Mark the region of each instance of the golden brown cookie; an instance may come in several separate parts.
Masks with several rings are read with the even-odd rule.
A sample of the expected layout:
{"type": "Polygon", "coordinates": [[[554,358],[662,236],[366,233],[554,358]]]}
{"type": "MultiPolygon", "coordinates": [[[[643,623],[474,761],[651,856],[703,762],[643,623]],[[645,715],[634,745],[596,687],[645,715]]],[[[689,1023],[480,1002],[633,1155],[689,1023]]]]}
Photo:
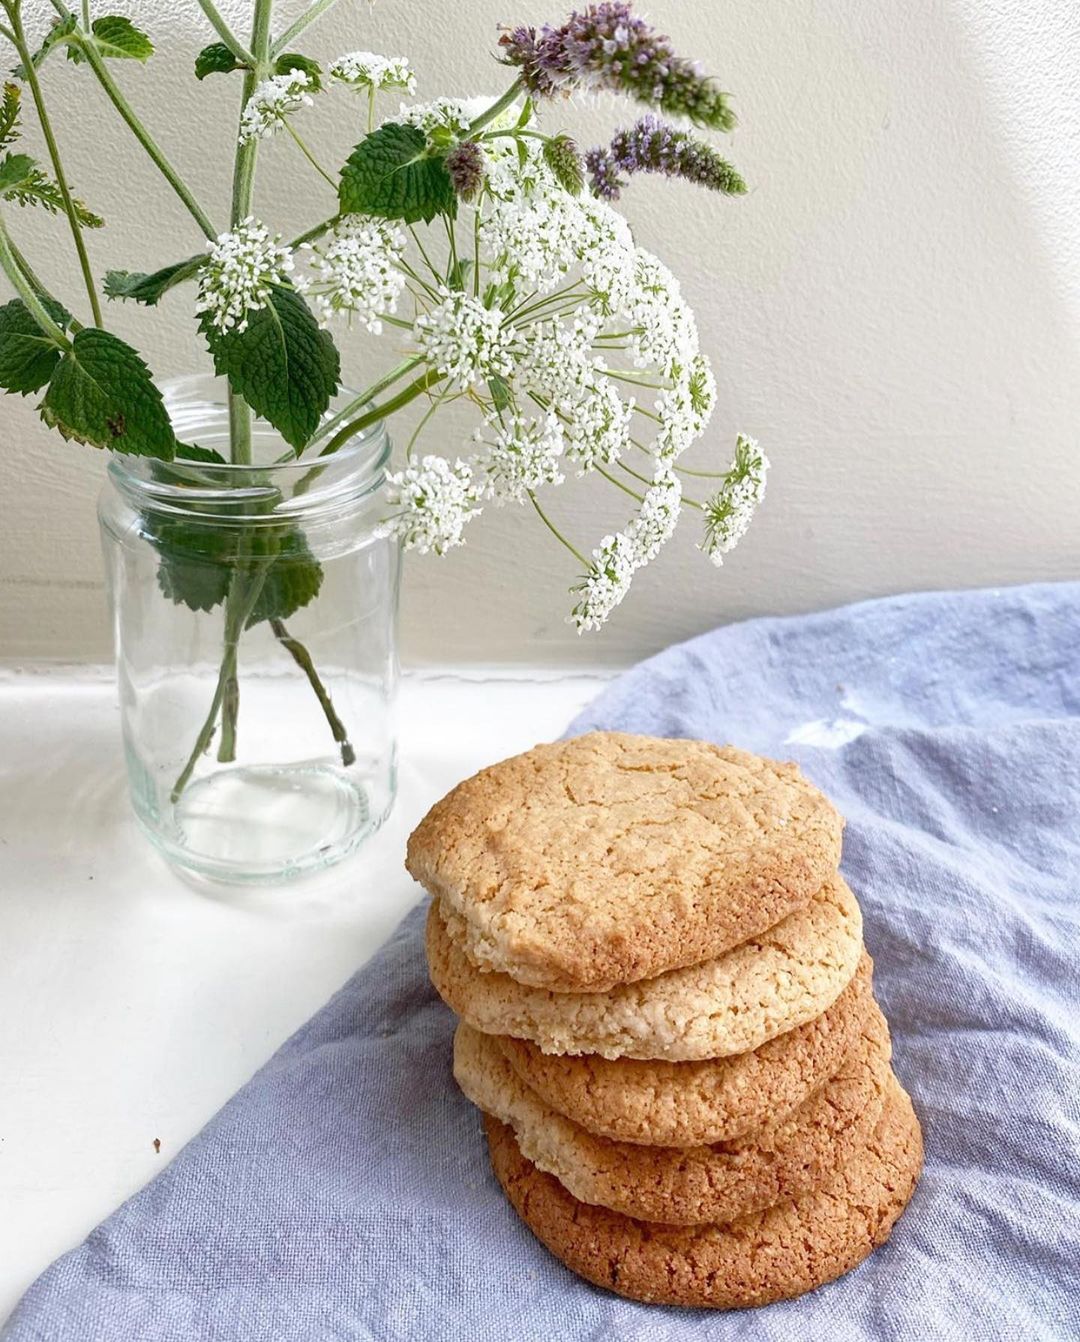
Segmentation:
{"type": "Polygon", "coordinates": [[[725,1222],[790,1199],[821,1185],[867,1143],[878,1120],[890,1078],[888,1028],[877,1008],[867,1018],[865,1029],[835,1075],[787,1118],[733,1142],[686,1148],[652,1147],[617,1142],[593,1135],[550,1108],[518,1078],[493,1039],[461,1024],[455,1037],[454,1074],[466,1096],[487,1113],[512,1127],[520,1152],[539,1169],[556,1177],[578,1201],[604,1206],[640,1220],[685,1225],[725,1222]]]}
{"type": "Polygon", "coordinates": [[[838,868],[842,819],[824,796],[795,767],[710,743],[595,732],[572,740],[543,745],[484,770],[459,785],[430,811],[409,839],[406,866],[443,905],[450,935],[477,967],[503,972],[520,982],[561,991],[596,992],[716,957],[803,907],[838,868]]]}
{"type": "Polygon", "coordinates": [[[722,1225],[689,1227],[667,1226],[635,1220],[608,1209],[579,1202],[552,1176],[542,1173],[521,1154],[510,1128],[489,1117],[485,1121],[494,1172],[513,1206],[540,1241],[567,1266],[591,1282],[638,1301],[734,1309],[798,1296],[850,1271],[887,1238],[915,1188],[922,1165],[922,1134],[908,1098],[894,1079],[877,1126],[868,1143],[825,1185],[796,1199],[722,1225]]]}
{"type": "Polygon", "coordinates": [[[479,971],[450,939],[436,904],[429,913],[426,946],[432,982],[454,1011],[481,1032],[527,1038],[549,1053],[595,1053],[605,1057],[664,1058],[674,1061],[718,1057],[745,1052],[816,1017],[832,1005],[854,975],[862,953],[862,921],[856,900],[837,874],[806,905],[771,928],[716,959],[602,993],[560,993],[520,984],[504,973],[479,971]]]}
{"type": "Polygon", "coordinates": [[[532,1042],[507,1036],[493,1036],[519,1077],[554,1109],[595,1134],[618,1141],[660,1146],[695,1146],[727,1141],[786,1117],[837,1070],[874,1005],[871,990],[872,963],[865,951],[855,976],[825,1013],[751,1051],[722,1058],[680,1062],[623,1058],[610,1060],[594,1055],[546,1055],[532,1042]]]}

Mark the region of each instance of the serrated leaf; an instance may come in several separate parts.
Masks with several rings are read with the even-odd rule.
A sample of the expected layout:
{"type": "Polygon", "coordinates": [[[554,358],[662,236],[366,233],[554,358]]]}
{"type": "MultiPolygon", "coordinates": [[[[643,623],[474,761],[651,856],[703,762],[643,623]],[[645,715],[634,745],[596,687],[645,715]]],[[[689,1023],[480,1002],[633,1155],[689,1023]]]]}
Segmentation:
{"type": "Polygon", "coordinates": [[[112,299],[125,300],[129,299],[145,305],[155,305],[167,291],[183,280],[194,275],[205,261],[205,253],[166,266],[152,273],[111,270],[105,274],[103,286],[106,296],[112,299]]]}
{"type": "Polygon", "coordinates": [[[381,126],[357,145],[343,168],[339,188],[341,213],[363,213],[406,222],[429,221],[441,213],[454,217],[457,207],[456,194],[442,158],[430,155],[424,134],[415,127],[391,122],[381,126]]]}
{"type": "Polygon", "coordinates": [[[298,70],[306,73],[309,77],[310,82],[308,86],[312,91],[319,91],[322,87],[322,71],[319,61],[296,52],[286,52],[277,58],[274,65],[275,73],[282,74],[298,70]]]}
{"type": "MultiPolygon", "coordinates": [[[[107,59],[134,59],[144,63],[154,53],[154,47],[149,37],[132,23],[126,16],[110,15],[95,19],[92,24],[90,40],[100,55],[107,59]]],[[[77,64],[86,59],[77,42],[69,45],[68,58],[77,64]]]]}
{"type": "Polygon", "coordinates": [[[71,351],[65,352],[53,371],[40,411],[43,420],[66,438],[119,452],[172,459],[175,449],[175,438],[163,401],[145,363],[135,350],[114,335],[93,327],[79,330],[73,338],[71,351]]]}
{"type": "Polygon", "coordinates": [[[265,306],[250,313],[245,331],[220,332],[213,324],[209,313],[204,313],[199,323],[214,359],[216,373],[227,376],[231,386],[260,415],[267,419],[298,453],[309,441],[338,386],[340,367],[339,354],[328,332],[322,330],[305,302],[293,289],[275,284],[265,306]]]}
{"type": "MultiPolygon", "coordinates": [[[[64,209],[63,196],[57,183],[47,176],[32,158],[25,154],[6,153],[0,163],[0,198],[12,200],[20,206],[40,205],[49,213],[55,214],[64,209]]],[[[93,212],[80,200],[72,197],[72,203],[77,219],[86,228],[98,228],[103,226],[104,220],[93,212]]]]}
{"type": "Polygon", "coordinates": [[[294,527],[280,537],[277,553],[266,574],[263,584],[247,622],[248,628],[268,619],[287,619],[299,609],[309,604],[318,595],[323,575],[322,568],[310,550],[302,532],[294,527]]]}
{"type": "Polygon", "coordinates": [[[175,459],[200,463],[223,465],[227,464],[226,459],[216,450],[202,447],[197,444],[177,441],[175,447],[175,459]]]}
{"type": "MultiPolygon", "coordinates": [[[[31,55],[31,63],[35,69],[39,68],[51,51],[71,37],[76,28],[76,18],[73,14],[62,20],[58,20],[46,33],[38,50],[31,55]]],[[[17,78],[25,79],[27,74],[25,67],[21,63],[10,72],[17,78]]]]}
{"type": "Polygon", "coordinates": [[[158,584],[164,596],[178,605],[182,604],[194,611],[208,612],[224,601],[230,586],[236,541],[227,528],[184,518],[153,516],[144,517],[144,531],[159,553],[158,584]]]}
{"type": "MultiPolygon", "coordinates": [[[[17,298],[0,307],[0,386],[6,391],[23,395],[40,390],[48,382],[60,360],[62,351],[37,323],[21,299],[17,298]]],[[[43,302],[53,319],[64,328],[71,317],[58,303],[42,298],[43,302]]]]}
{"type": "Polygon", "coordinates": [[[0,101],[0,147],[5,147],[15,142],[18,137],[18,128],[21,91],[18,85],[12,82],[4,82],[2,101],[0,101]]]}
{"type": "Polygon", "coordinates": [[[230,48],[223,43],[214,43],[204,48],[196,57],[194,69],[196,78],[201,81],[211,74],[222,73],[230,73],[238,69],[245,68],[236,58],[230,48]]]}

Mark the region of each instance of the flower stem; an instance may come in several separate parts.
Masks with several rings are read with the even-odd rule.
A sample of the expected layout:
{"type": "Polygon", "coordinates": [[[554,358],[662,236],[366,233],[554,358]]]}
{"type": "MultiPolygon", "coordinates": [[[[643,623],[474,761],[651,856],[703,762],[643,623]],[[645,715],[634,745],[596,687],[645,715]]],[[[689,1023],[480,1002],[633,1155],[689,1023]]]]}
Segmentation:
{"type": "Polygon", "coordinates": [[[309,229],[292,240],[288,245],[291,250],[295,250],[307,243],[314,241],[336,226],[340,222],[342,215],[336,214],[309,229]]]}
{"type": "Polygon", "coordinates": [[[527,491],[530,500],[539,517],[559,542],[575,557],[585,570],[590,568],[591,564],[561,533],[554,525],[541,507],[532,491],[527,491]]]}
{"type": "Polygon", "coordinates": [[[60,157],[58,146],[48,114],[36,69],[26,41],[19,6],[5,5],[12,24],[12,38],[23,67],[52,166],[70,228],[90,306],[94,324],[99,327],[103,325],[102,314],[82,233],[60,157]]]}
{"type": "Polygon", "coordinates": [[[465,138],[471,138],[500,115],[505,109],[513,104],[523,87],[522,80],[518,78],[504,94],[475,119],[468,127],[465,133],[465,138]]]}
{"type": "Polygon", "coordinates": [[[271,55],[276,56],[286,50],[290,42],[335,4],[338,0],[314,0],[313,4],[288,27],[282,35],[274,41],[271,51],[271,55]]]}
{"type": "Polygon", "coordinates": [[[52,318],[30,280],[24,273],[18,262],[5,224],[0,218],[0,266],[39,327],[58,347],[67,350],[71,348],[71,344],[62,328],[52,318]]]}
{"type": "Polygon", "coordinates": [[[233,33],[211,0],[197,0],[198,4],[224,44],[228,48],[241,64],[251,66],[255,65],[255,59],[251,53],[246,50],[233,33]]]}
{"type": "Polygon", "coordinates": [[[335,709],[329,692],[318,674],[311,657],[304,644],[290,635],[282,620],[273,618],[270,622],[274,634],[306,676],[321,706],[335,741],[339,746],[343,766],[348,767],[354,763],[356,758],[355,751],[349,740],[347,731],[335,709]]]}
{"type": "Polygon", "coordinates": [[[299,134],[292,125],[288,118],[284,117],[282,121],[287,131],[301,152],[311,165],[331,187],[336,193],[337,185],[334,179],[315,158],[312,152],[299,134]]]}
{"type": "MultiPolygon", "coordinates": [[[[421,356],[413,356],[398,364],[386,374],[363,391],[346,406],[321,426],[312,439],[308,447],[313,446],[323,439],[332,434],[355,413],[365,405],[369,404],[379,394],[423,362],[421,356]]],[[[294,454],[290,454],[286,460],[291,460],[294,454]]]]}
{"type": "Polygon", "coordinates": [[[215,239],[217,231],[188,188],[129,104],[111,75],[92,41],[84,39],[78,46],[113,105],[208,239],[215,239]]]}
{"type": "Polygon", "coordinates": [[[353,436],[376,421],[386,418],[413,400],[433,385],[442,380],[445,375],[434,368],[428,368],[420,377],[416,379],[395,396],[381,405],[376,406],[339,430],[319,453],[320,457],[333,453],[353,436]]]}

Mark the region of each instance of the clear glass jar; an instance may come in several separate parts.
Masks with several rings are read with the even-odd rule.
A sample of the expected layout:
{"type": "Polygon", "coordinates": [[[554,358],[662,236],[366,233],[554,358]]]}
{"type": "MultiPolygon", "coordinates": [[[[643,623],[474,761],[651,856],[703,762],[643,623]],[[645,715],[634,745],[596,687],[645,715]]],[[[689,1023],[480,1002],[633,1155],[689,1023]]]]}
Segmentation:
{"type": "MultiPolygon", "coordinates": [[[[396,624],[400,547],[375,533],[390,442],[382,426],[372,427],[323,460],[298,462],[270,425],[254,421],[251,466],[115,456],[98,508],[114,626],[125,752],[134,810],[145,831],[174,865],[203,877],[232,882],[271,883],[327,866],[353,851],[387,817],[395,792],[394,702],[397,678],[396,624]]],[[[228,417],[222,382],[195,376],[162,388],[179,438],[228,456],[228,417]]]]}

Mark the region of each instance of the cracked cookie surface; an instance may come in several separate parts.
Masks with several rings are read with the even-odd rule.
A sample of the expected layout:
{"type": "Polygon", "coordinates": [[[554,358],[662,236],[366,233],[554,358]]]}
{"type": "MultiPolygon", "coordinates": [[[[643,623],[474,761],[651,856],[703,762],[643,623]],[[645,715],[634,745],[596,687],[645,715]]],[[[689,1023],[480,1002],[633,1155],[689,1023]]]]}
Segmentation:
{"type": "Polygon", "coordinates": [[[889,1034],[882,1012],[875,1007],[838,1071],[789,1116],[735,1141],[687,1148],[653,1147],[617,1142],[591,1134],[547,1106],[514,1072],[493,1038],[459,1024],[454,1051],[454,1074],[465,1095],[486,1113],[511,1126],[522,1154],[540,1170],[555,1176],[578,1201],[603,1206],[639,1220],[684,1225],[724,1222],[796,1197],[824,1183],[867,1142],[879,1118],[891,1073],[889,1034]]]}
{"type": "Polygon", "coordinates": [[[697,1307],[740,1308],[795,1297],[837,1278],[860,1263],[887,1238],[913,1192],[923,1163],[920,1127],[905,1091],[892,1079],[877,1126],[865,1146],[824,1185],[793,1200],[725,1224],[689,1227],[642,1222],[605,1208],[578,1202],[555,1178],[540,1171],[521,1154],[510,1128],[488,1116],[485,1121],[493,1168],[512,1205],[536,1237],[565,1265],[595,1284],[636,1300],[697,1307]]]}
{"type": "Polygon", "coordinates": [[[723,1058],[678,1062],[623,1058],[611,1060],[594,1055],[546,1055],[536,1044],[509,1036],[492,1036],[520,1078],[555,1110],[591,1132],[618,1141],[659,1146],[694,1146],[727,1141],[787,1116],[838,1069],[874,1005],[871,991],[872,963],[865,951],[855,976],[832,1005],[819,1016],[753,1050],[723,1058]]]}
{"type": "Polygon", "coordinates": [[[406,864],[411,874],[442,902],[450,935],[478,967],[507,973],[520,982],[561,991],[602,991],[716,957],[805,905],[839,865],[842,819],[827,799],[794,766],[710,743],[599,732],[533,749],[468,778],[435,805],[410,837],[406,864]]]}
{"type": "Polygon", "coordinates": [[[479,971],[449,937],[438,906],[433,904],[427,920],[426,947],[431,979],[442,997],[457,1014],[481,1032],[528,1039],[546,1052],[679,1061],[722,1057],[750,1050],[817,1017],[834,1003],[856,972],[862,953],[862,918],[854,895],[837,874],[822,887],[808,904],[764,932],[715,959],[600,993],[565,993],[523,985],[504,973],[479,971]]]}

